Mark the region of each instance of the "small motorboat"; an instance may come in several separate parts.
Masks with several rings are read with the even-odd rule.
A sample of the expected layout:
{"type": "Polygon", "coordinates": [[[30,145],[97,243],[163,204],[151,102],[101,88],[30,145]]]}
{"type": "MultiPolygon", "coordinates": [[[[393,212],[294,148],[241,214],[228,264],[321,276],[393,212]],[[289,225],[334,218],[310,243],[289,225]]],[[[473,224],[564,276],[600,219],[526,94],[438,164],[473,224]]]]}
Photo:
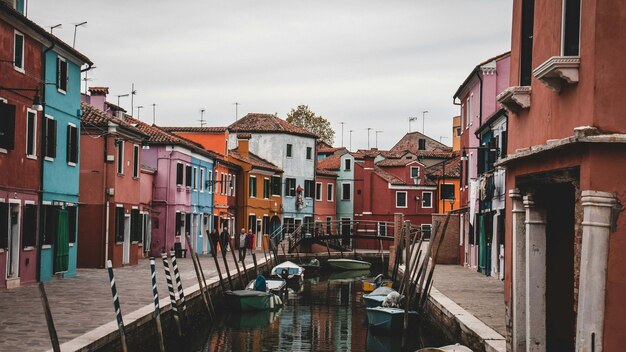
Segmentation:
{"type": "Polygon", "coordinates": [[[394,283],[390,280],[385,280],[382,274],[380,274],[373,278],[367,278],[363,279],[362,284],[362,292],[367,293],[371,292],[377,288],[382,286],[391,288],[393,284],[394,283]]]}
{"type": "Polygon", "coordinates": [[[360,279],[370,275],[370,270],[348,270],[346,271],[342,271],[334,272],[330,273],[328,279],[331,281],[352,281],[356,279],[360,279]]]}
{"type": "Polygon", "coordinates": [[[357,260],[353,259],[328,259],[328,263],[331,268],[339,270],[369,270],[371,266],[371,263],[364,261],[357,260]]]}
{"type": "Polygon", "coordinates": [[[437,348],[433,347],[426,348],[420,349],[416,352],[471,352],[473,351],[469,348],[463,345],[461,345],[457,343],[457,344],[453,345],[449,345],[437,348]]]}
{"type": "Polygon", "coordinates": [[[376,307],[381,306],[383,302],[389,293],[396,291],[391,288],[382,286],[369,293],[362,296],[365,303],[367,307],[376,307]]]}
{"type": "Polygon", "coordinates": [[[279,277],[285,280],[290,284],[300,284],[303,282],[305,269],[290,261],[286,261],[274,267],[271,272],[271,277],[279,277]]]}
{"type": "Polygon", "coordinates": [[[244,290],[225,291],[226,299],[230,307],[234,310],[243,312],[269,309],[271,310],[276,309],[282,306],[282,300],[276,295],[270,292],[264,292],[253,290],[244,290]]]}
{"type": "MultiPolygon", "coordinates": [[[[284,279],[276,277],[272,277],[274,278],[269,278],[265,279],[266,291],[279,295],[283,293],[286,285],[286,281],[284,279]]],[[[250,281],[246,287],[247,290],[255,290],[257,281],[256,279],[250,281]]]]}
{"type": "MultiPolygon", "coordinates": [[[[401,332],[403,331],[404,318],[405,310],[400,308],[378,307],[373,307],[369,308],[366,308],[368,323],[370,327],[378,329],[392,333],[401,332]]],[[[417,311],[408,311],[409,319],[409,326],[414,326],[417,321],[418,315],[417,311]]]]}
{"type": "Polygon", "coordinates": [[[297,264],[304,269],[307,276],[310,274],[314,275],[320,272],[320,264],[319,260],[314,258],[310,260],[310,261],[306,263],[303,263],[297,264]]]}

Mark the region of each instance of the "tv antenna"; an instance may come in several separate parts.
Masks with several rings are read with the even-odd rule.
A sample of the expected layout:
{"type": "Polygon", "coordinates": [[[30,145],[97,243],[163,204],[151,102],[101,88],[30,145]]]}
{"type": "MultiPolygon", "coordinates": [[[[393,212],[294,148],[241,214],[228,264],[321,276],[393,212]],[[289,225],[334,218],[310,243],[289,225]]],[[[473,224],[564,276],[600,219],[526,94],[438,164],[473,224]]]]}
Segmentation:
{"type": "Polygon", "coordinates": [[[203,117],[205,110],[203,107],[201,110],[200,108],[200,112],[201,116],[199,121],[200,123],[200,127],[204,127],[205,123],[206,124],[204,119],[203,117]]]}
{"type": "Polygon", "coordinates": [[[153,125],[156,125],[155,121],[156,119],[156,108],[157,104],[153,103],[152,105],[153,111],[153,125]]]}
{"type": "Polygon", "coordinates": [[[240,103],[236,102],[232,104],[235,105],[236,115],[236,122],[238,119],[238,106],[241,105],[240,103]]]}
{"type": "Polygon", "coordinates": [[[408,118],[409,126],[409,131],[407,132],[411,133],[411,122],[415,121],[419,118],[417,117],[410,117],[408,118]]]}
{"type": "Polygon", "coordinates": [[[75,47],[76,37],[77,28],[80,26],[83,26],[87,24],[87,21],[82,22],[77,24],[74,24],[75,28],[74,29],[74,33],[72,49],[73,48],[75,47]]]}
{"type": "Polygon", "coordinates": [[[58,28],[61,29],[62,29],[62,24],[56,24],[58,25],[51,26],[50,29],[50,33],[52,34],[54,29],[58,28]]]}

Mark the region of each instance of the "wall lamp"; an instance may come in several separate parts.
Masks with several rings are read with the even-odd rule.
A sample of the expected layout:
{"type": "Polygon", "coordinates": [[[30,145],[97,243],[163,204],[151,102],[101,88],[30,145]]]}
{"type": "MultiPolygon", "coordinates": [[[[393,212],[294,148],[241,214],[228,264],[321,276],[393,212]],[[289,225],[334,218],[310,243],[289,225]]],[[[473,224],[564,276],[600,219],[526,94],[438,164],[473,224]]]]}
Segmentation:
{"type": "Polygon", "coordinates": [[[463,147],[462,149],[462,153],[461,160],[463,161],[467,161],[468,159],[466,152],[466,150],[470,149],[481,150],[487,150],[491,152],[496,152],[496,157],[499,156],[500,152],[500,148],[496,147],[478,146],[480,147],[463,147]]]}
{"type": "Polygon", "coordinates": [[[16,88],[0,87],[0,90],[11,91],[23,97],[28,98],[30,97],[28,97],[18,93],[18,92],[23,91],[34,91],[35,95],[33,99],[32,109],[36,110],[37,111],[43,111],[43,106],[39,92],[39,88],[16,88]]]}

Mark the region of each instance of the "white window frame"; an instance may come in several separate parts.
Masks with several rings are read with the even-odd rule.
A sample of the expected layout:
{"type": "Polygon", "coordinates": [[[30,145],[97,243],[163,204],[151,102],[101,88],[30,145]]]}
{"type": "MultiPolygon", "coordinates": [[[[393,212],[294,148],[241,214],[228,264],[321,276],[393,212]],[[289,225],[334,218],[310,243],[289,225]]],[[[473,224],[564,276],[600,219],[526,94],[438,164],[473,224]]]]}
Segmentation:
{"type": "Polygon", "coordinates": [[[184,185],[185,178],[184,176],[184,172],[185,168],[183,163],[179,161],[178,160],[176,167],[176,177],[177,179],[179,165],[182,165],[182,170],[183,170],[182,174],[182,178],[180,183],[178,183],[178,180],[175,180],[177,188],[178,187],[183,187],[184,185]]]}
{"type": "Polygon", "coordinates": [[[422,208],[429,208],[427,209],[433,208],[433,192],[431,191],[426,191],[422,192],[422,208]],[[425,206],[424,203],[424,197],[423,195],[427,193],[430,193],[430,206],[425,206]]]}
{"type": "Polygon", "coordinates": [[[26,43],[24,34],[16,30],[14,30],[14,35],[13,39],[14,43],[13,54],[13,66],[15,70],[19,72],[24,74],[25,72],[25,59],[24,55],[26,43]],[[17,35],[22,37],[22,48],[21,58],[22,62],[21,63],[21,67],[16,66],[15,63],[16,43],[15,39],[17,35]]]}
{"type": "Polygon", "coordinates": [[[133,148],[133,177],[134,179],[138,179],[140,174],[140,162],[139,164],[140,152],[139,145],[134,143],[133,148]],[[135,158],[135,150],[137,151],[136,156],[135,158]]]}
{"type": "Polygon", "coordinates": [[[346,158],[345,160],[344,158],[344,170],[347,171],[351,171],[352,169],[352,160],[350,158],[346,158]]]}
{"type": "Polygon", "coordinates": [[[315,200],[318,201],[322,201],[323,197],[322,195],[323,189],[323,183],[321,182],[316,182],[315,185],[315,200]],[[318,196],[317,190],[318,184],[320,188],[319,197],[318,196]]]}
{"type": "MultiPolygon", "coordinates": [[[[8,152],[8,150],[3,148],[0,148],[0,153],[7,154],[8,152]]],[[[0,97],[0,101],[6,104],[9,102],[4,98],[0,97]]],[[[1,201],[2,201],[1,197],[0,200],[1,201]]],[[[2,253],[1,251],[0,253],[2,253]]]]}
{"type": "MultiPolygon", "coordinates": [[[[66,78],[65,76],[66,82],[66,89],[68,89],[69,81],[69,65],[67,64],[67,60],[63,57],[61,56],[57,56],[58,60],[65,63],[66,67],[66,78]]],[[[60,88],[57,83],[57,91],[60,93],[66,95],[67,91],[60,88]]],[[[57,74],[57,82],[61,81],[59,76],[58,78],[59,73],[59,69],[58,67],[56,68],[57,74]]]]}
{"type": "Polygon", "coordinates": [[[229,186],[231,194],[231,196],[235,197],[236,195],[236,187],[235,183],[236,181],[236,177],[233,173],[231,176],[231,181],[229,182],[229,186]]]}
{"type": "Polygon", "coordinates": [[[380,236],[381,236],[381,228],[384,228],[385,230],[385,236],[387,236],[387,223],[383,221],[384,222],[378,222],[377,225],[377,235],[380,236]]]}
{"type": "Polygon", "coordinates": [[[395,202],[396,208],[408,208],[408,192],[406,191],[396,191],[395,202]],[[404,194],[405,198],[404,197],[405,203],[405,205],[403,206],[398,205],[398,195],[400,194],[404,194]]]}
{"type": "Polygon", "coordinates": [[[192,170],[192,187],[194,191],[197,191],[198,189],[198,170],[197,166],[193,166],[192,170]]]}
{"type": "Polygon", "coordinates": [[[306,147],[305,156],[307,161],[308,160],[313,160],[313,148],[311,147],[306,147]]]}
{"type": "Polygon", "coordinates": [[[220,181],[220,190],[219,194],[223,195],[227,194],[225,193],[226,187],[226,177],[224,173],[222,172],[220,172],[221,176],[220,181]]]}
{"type": "Polygon", "coordinates": [[[271,179],[267,177],[264,177],[263,180],[263,199],[269,199],[271,196],[271,179]],[[268,185],[267,193],[268,197],[265,197],[266,185],[266,180],[268,185]]]}
{"type": "Polygon", "coordinates": [[[421,224],[420,226],[420,230],[423,235],[424,231],[424,228],[428,228],[430,233],[429,238],[432,238],[432,224],[421,224]]]}
{"type": "Polygon", "coordinates": [[[37,128],[38,116],[37,111],[33,110],[34,109],[27,108],[26,115],[26,151],[25,149],[26,154],[26,158],[30,159],[37,160],[37,128]],[[34,127],[33,136],[33,154],[28,154],[28,133],[29,135],[28,123],[29,113],[32,113],[34,116],[34,120],[33,129],[34,127]]]}
{"type": "Polygon", "coordinates": [[[117,169],[117,171],[116,169],[118,175],[124,175],[124,142],[123,140],[118,144],[117,149],[117,166],[116,164],[117,169]],[[121,165],[121,169],[120,171],[120,167],[121,165]]]}
{"type": "Polygon", "coordinates": [[[294,151],[293,144],[291,143],[287,143],[286,146],[286,151],[285,149],[286,154],[286,158],[293,158],[294,151]],[[287,146],[291,146],[291,155],[289,155],[289,147],[287,146]]]}
{"type": "Polygon", "coordinates": [[[339,198],[343,201],[350,201],[352,198],[352,187],[351,183],[341,183],[341,198],[339,198]],[[349,198],[344,198],[344,186],[347,185],[349,186],[349,190],[350,194],[349,198]]]}
{"type": "Polygon", "coordinates": [[[213,192],[214,187],[213,180],[213,174],[215,174],[211,171],[207,171],[207,189],[208,193],[212,194],[213,192]]]}
{"type": "Polygon", "coordinates": [[[203,193],[204,193],[205,189],[205,169],[206,168],[202,167],[200,169],[200,192],[203,193]]]}
{"type": "Polygon", "coordinates": [[[420,177],[420,168],[415,166],[411,166],[410,169],[410,177],[413,179],[419,179],[420,177]],[[416,169],[417,171],[417,176],[414,177],[413,174],[413,170],[416,169]]]}
{"type": "MultiPolygon", "coordinates": [[[[562,7],[561,20],[561,25],[560,48],[560,55],[565,57],[564,49],[565,25],[566,25],[565,21],[566,9],[566,4],[567,0],[561,0],[562,7]]],[[[581,1],[580,4],[581,7],[579,11],[580,18],[579,19],[578,43],[579,47],[579,52],[578,56],[580,56],[581,47],[582,14],[582,9],[583,1],[581,1]]]]}
{"type": "Polygon", "coordinates": [[[334,202],[334,184],[330,183],[327,184],[326,193],[326,198],[328,202],[334,202]],[[328,198],[329,191],[330,189],[330,198],[328,198]]]}
{"type": "MultiPolygon", "coordinates": [[[[52,157],[46,156],[46,152],[45,148],[47,148],[47,140],[46,143],[44,147],[42,155],[44,155],[44,160],[52,162],[54,162],[54,161],[56,157],[52,157]]],[[[45,120],[45,125],[42,125],[42,129],[46,129],[46,138],[47,136],[47,119],[55,120],[56,119],[52,116],[47,114],[45,116],[44,122],[45,120]]],[[[55,143],[57,143],[57,139],[55,135],[55,143]]],[[[54,132],[58,134],[58,130],[54,132]]],[[[55,153],[56,151],[56,145],[55,147],[55,153]]]]}
{"type": "MultiPolygon", "coordinates": [[[[72,123],[68,123],[68,126],[75,128],[77,133],[77,137],[76,141],[77,145],[76,147],[77,149],[77,158],[76,162],[72,162],[68,161],[67,162],[68,165],[74,167],[76,166],[79,158],[79,155],[78,155],[80,147],[79,148],[80,140],[80,134],[78,133],[78,129],[77,125],[72,123]]],[[[66,136],[66,149],[67,147],[67,140],[71,137],[69,136],[70,135],[66,136]]],[[[70,151],[66,151],[66,156],[67,154],[70,151]]]]}
{"type": "Polygon", "coordinates": [[[257,177],[255,176],[250,175],[249,178],[249,184],[248,182],[249,190],[249,197],[252,198],[256,198],[258,189],[257,188],[257,177]],[[252,194],[252,187],[250,187],[253,182],[255,186],[254,189],[254,194],[252,194]],[[254,181],[251,180],[254,179],[254,181]]]}

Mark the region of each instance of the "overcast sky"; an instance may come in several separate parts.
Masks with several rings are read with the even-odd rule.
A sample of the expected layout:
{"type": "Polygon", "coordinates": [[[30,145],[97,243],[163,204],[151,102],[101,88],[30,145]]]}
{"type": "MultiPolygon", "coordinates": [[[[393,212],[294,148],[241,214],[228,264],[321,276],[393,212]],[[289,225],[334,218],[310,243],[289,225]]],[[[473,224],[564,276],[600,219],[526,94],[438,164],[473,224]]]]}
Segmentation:
{"type": "MultiPolygon", "coordinates": [[[[239,102],[239,117],[251,112],[276,113],[283,118],[293,108],[303,103],[330,121],[336,132],[335,145],[341,145],[341,122],[345,122],[344,145],[349,145],[349,130],[353,130],[352,149],[367,148],[367,128],[371,127],[370,146],[374,147],[376,130],[384,131],[378,137],[378,148],[391,148],[408,130],[408,116],[420,117],[412,126],[412,130],[422,130],[422,111],[426,110],[425,134],[451,145],[451,121],[460,109],[451,103],[453,94],[477,63],[510,49],[512,0],[344,0],[340,1],[268,0],[177,1],[153,0],[55,0],[29,0],[27,16],[45,28],[61,23],[54,33],[71,45],[76,22],[88,21],[87,26],[77,28],[76,48],[91,59],[97,68],[89,73],[89,86],[110,86],[110,101],[117,103],[115,95],[129,93],[133,82],[138,93],[133,101],[135,106],[144,105],[139,117],[145,121],[152,121],[152,104],[156,103],[156,122],[160,125],[199,125],[200,109],[205,109],[205,118],[210,126],[225,126],[235,121],[235,102],[239,102]]],[[[121,98],[120,105],[130,111],[130,98],[121,98]]]]}

